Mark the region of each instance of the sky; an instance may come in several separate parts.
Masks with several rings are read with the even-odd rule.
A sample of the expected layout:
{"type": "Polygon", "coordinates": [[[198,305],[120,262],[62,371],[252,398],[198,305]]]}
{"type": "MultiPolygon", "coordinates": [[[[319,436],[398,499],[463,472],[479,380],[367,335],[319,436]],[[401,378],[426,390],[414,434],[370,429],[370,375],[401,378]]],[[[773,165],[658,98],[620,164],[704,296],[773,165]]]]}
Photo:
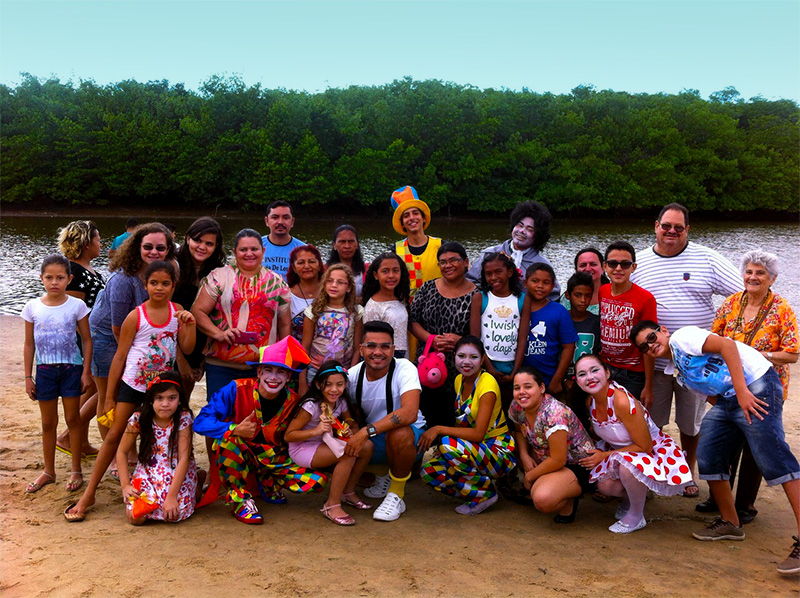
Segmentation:
{"type": "Polygon", "coordinates": [[[353,85],[380,85],[408,76],[418,80],[435,79],[464,85],[563,94],[580,85],[636,93],[677,93],[684,89],[696,89],[704,97],[733,85],[743,98],[790,99],[800,102],[800,0],[768,0],[502,1],[457,0],[439,1],[267,1],[161,0],[157,2],[120,0],[86,1],[0,0],[0,83],[15,87],[21,80],[20,72],[67,81],[93,80],[102,85],[133,79],[141,82],[164,79],[195,90],[213,75],[238,76],[245,84],[316,92],[353,85]]]}

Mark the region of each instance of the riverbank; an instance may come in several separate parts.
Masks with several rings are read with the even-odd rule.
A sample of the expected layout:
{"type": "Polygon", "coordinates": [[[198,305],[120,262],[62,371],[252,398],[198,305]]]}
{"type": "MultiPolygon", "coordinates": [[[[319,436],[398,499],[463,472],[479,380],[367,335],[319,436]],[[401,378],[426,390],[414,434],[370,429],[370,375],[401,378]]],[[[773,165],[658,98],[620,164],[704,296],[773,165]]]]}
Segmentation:
{"type": "MultiPolygon", "coordinates": [[[[290,495],[288,506],[262,506],[266,525],[249,527],[235,521],[223,503],[212,504],[179,525],[149,524],[139,529],[126,524],[118,483],[107,475],[99,487],[97,502],[83,523],[69,525],[60,513],[75,497],[64,490],[69,464],[67,456],[56,453],[58,481],[29,496],[23,490],[42,468],[39,409],[25,396],[22,369],[23,322],[19,317],[0,316],[0,342],[7,352],[0,374],[0,408],[3,414],[0,442],[0,590],[5,598],[192,596],[347,597],[420,596],[568,596],[572,598],[682,596],[787,596],[797,593],[798,578],[780,578],[774,567],[788,555],[795,522],[781,488],[761,488],[756,521],[746,527],[745,542],[700,543],[690,536],[709,519],[693,510],[697,500],[656,497],[647,504],[648,527],[627,537],[608,533],[616,506],[583,499],[574,525],[555,525],[551,517],[503,500],[477,517],[468,518],[454,513],[455,502],[413,479],[407,487],[407,512],[395,523],[374,522],[369,513],[354,513],[358,523],[352,528],[335,527],[318,513],[324,497],[290,495]]],[[[795,381],[783,414],[786,433],[794,452],[800,455],[800,392],[795,381]]],[[[205,388],[199,384],[191,399],[195,414],[204,404],[205,388]]],[[[195,451],[199,464],[207,464],[203,438],[195,436],[195,451]]],[[[794,366],[791,374],[797,382],[800,367],[794,366]]],[[[703,499],[708,492],[701,482],[703,499]]]]}

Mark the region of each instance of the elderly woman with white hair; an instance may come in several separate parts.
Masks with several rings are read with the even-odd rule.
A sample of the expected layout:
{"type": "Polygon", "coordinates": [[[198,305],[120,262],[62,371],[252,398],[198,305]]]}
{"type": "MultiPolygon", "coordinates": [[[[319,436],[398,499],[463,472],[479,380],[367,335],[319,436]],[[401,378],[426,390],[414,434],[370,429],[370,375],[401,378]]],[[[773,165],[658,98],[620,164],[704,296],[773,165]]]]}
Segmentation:
{"type": "MultiPolygon", "coordinates": [[[[711,331],[721,336],[742,342],[760,351],[773,365],[781,380],[785,400],[788,396],[789,364],[797,362],[800,349],[796,316],[788,302],[771,289],[778,275],[778,259],[776,255],[757,249],[748,252],[743,256],[740,263],[745,289],[726,298],[718,310],[711,331]]],[[[741,523],[750,523],[758,512],[754,507],[762,477],[745,442],[742,455],[735,503],[741,523]]],[[[699,511],[716,510],[712,500],[697,505],[699,511]]],[[[733,459],[731,482],[733,488],[737,459],[733,459]]]]}

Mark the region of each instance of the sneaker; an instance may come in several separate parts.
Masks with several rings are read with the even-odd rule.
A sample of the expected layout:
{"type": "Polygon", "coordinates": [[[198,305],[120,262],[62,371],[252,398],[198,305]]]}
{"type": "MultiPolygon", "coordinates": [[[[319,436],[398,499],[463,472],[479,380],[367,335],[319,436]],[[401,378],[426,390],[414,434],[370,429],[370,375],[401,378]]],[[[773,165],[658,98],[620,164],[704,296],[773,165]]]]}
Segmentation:
{"type": "Polygon", "coordinates": [[[365,489],[363,493],[366,496],[370,498],[382,498],[386,496],[391,482],[389,475],[377,476],[373,485],[365,489]]]}
{"type": "Polygon", "coordinates": [[[781,575],[795,575],[800,573],[800,537],[796,536],[793,536],[794,543],[790,555],[776,568],[781,575]]]}
{"type": "Polygon", "coordinates": [[[250,498],[236,504],[235,508],[232,511],[232,515],[238,520],[246,524],[255,525],[263,524],[264,521],[262,516],[259,512],[252,498],[250,498]]]}
{"type": "Polygon", "coordinates": [[[731,540],[740,541],[745,539],[745,534],[742,528],[736,526],[720,517],[716,517],[709,526],[699,531],[692,534],[694,538],[703,541],[731,540]]]}
{"type": "Polygon", "coordinates": [[[406,508],[404,501],[397,494],[393,493],[387,493],[385,498],[375,511],[372,518],[379,521],[392,521],[397,520],[406,508]]]}
{"type": "Polygon", "coordinates": [[[474,504],[469,502],[460,505],[455,509],[457,513],[464,515],[468,515],[472,516],[477,515],[487,509],[498,501],[500,497],[496,494],[487,499],[474,504]]]}
{"type": "Polygon", "coordinates": [[[627,534],[643,529],[646,525],[646,521],[643,517],[636,525],[630,526],[626,524],[621,521],[617,521],[608,528],[612,533],[623,534],[627,534]]]}

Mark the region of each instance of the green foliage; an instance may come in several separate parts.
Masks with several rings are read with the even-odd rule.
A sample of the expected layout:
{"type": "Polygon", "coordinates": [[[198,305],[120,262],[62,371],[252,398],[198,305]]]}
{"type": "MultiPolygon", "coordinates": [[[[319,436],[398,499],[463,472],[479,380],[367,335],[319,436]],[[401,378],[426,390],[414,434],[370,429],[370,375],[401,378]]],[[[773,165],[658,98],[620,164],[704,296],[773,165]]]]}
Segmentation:
{"type": "Polygon", "coordinates": [[[248,86],[238,77],[211,76],[196,93],[165,81],[138,82],[130,80],[100,87],[94,81],[66,82],[24,74],[16,89],[0,85],[0,182],[3,202],[16,203],[46,201],[64,204],[144,203],[252,208],[279,198],[298,204],[333,204],[384,212],[392,189],[412,183],[433,210],[506,212],[522,199],[537,199],[557,212],[652,210],[675,200],[694,210],[797,210],[800,114],[796,102],[755,97],[745,101],[733,86],[714,93],[705,101],[697,90],[686,89],[678,94],[630,94],[581,85],[564,95],[476,88],[433,80],[399,79],[383,86],[330,89],[318,94],[248,86]]]}

